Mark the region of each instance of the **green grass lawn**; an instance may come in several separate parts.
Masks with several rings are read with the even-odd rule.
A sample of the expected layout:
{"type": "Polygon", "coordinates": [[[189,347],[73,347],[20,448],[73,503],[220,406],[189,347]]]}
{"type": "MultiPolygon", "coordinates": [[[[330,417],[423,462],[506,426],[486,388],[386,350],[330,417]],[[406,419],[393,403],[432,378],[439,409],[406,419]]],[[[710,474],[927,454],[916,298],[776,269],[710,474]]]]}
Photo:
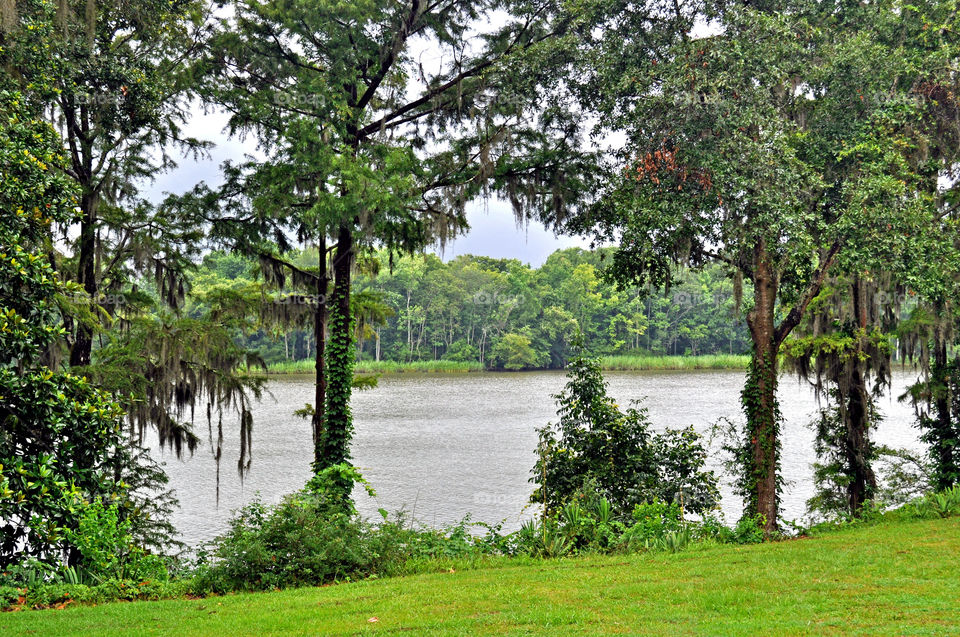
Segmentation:
{"type": "Polygon", "coordinates": [[[960,633],[960,517],[947,520],[898,522],[831,533],[819,538],[752,546],[703,546],[679,553],[575,558],[477,569],[316,588],[181,601],[119,603],[54,611],[30,611],[0,614],[0,635],[214,635],[218,636],[363,634],[512,635],[624,634],[659,635],[952,635],[960,633]]]}

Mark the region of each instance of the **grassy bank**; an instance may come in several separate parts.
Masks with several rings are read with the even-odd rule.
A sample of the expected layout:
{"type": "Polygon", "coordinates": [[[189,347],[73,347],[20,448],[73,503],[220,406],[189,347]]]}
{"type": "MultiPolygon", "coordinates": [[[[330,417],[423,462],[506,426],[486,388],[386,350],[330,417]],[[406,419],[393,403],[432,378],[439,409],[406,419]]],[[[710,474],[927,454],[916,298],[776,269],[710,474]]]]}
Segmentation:
{"type": "Polygon", "coordinates": [[[749,363],[749,356],[745,355],[724,355],[678,356],[611,356],[603,357],[601,365],[604,370],[619,371],[660,370],[666,371],[673,370],[693,370],[702,369],[725,370],[745,370],[749,363]]]}
{"type": "MultiPolygon", "coordinates": [[[[745,370],[750,358],[744,355],[704,355],[702,356],[612,356],[602,357],[602,369],[610,371],[675,370],[720,369],[733,370],[745,370]]],[[[456,373],[479,372],[484,371],[484,366],[477,362],[442,361],[431,361],[398,362],[390,361],[364,361],[356,364],[355,371],[359,373],[456,373]]],[[[271,363],[268,374],[310,374],[314,372],[314,362],[310,360],[271,363]]]]}
{"type": "MultiPolygon", "coordinates": [[[[391,361],[363,361],[355,364],[355,373],[462,373],[483,371],[483,367],[480,363],[472,362],[437,361],[417,361],[404,363],[391,361]]],[[[270,364],[268,374],[313,374],[316,367],[313,360],[303,360],[270,364]]]]}
{"type": "Polygon", "coordinates": [[[207,635],[252,634],[293,635],[394,633],[449,635],[498,634],[578,634],[869,635],[948,634],[956,629],[960,574],[960,517],[946,520],[892,522],[831,533],[819,538],[751,546],[706,546],[680,553],[576,558],[513,565],[499,560],[496,567],[270,593],[236,595],[198,600],[124,603],[0,615],[0,635],[207,635]]]}

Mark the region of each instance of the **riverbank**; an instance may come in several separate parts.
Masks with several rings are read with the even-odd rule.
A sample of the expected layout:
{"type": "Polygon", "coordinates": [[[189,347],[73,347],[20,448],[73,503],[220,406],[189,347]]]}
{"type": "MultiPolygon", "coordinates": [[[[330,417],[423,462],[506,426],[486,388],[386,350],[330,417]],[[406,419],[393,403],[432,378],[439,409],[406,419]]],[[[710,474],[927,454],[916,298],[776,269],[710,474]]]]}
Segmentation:
{"type": "MultiPolygon", "coordinates": [[[[745,370],[749,363],[749,356],[745,355],[658,356],[625,356],[606,356],[601,359],[602,368],[607,371],[662,371],[685,370],[745,370]]],[[[405,362],[387,361],[362,361],[355,364],[355,373],[473,373],[487,371],[483,365],[478,362],[462,362],[438,360],[405,362]]],[[[273,375],[294,374],[310,374],[314,372],[315,361],[310,360],[274,363],[269,366],[268,373],[273,375]]]]}
{"type": "Polygon", "coordinates": [[[654,370],[661,371],[684,370],[746,370],[749,364],[750,357],[746,355],[734,355],[722,354],[720,355],[681,356],[606,356],[601,359],[602,368],[606,371],[641,371],[654,370]]]}
{"type": "Polygon", "coordinates": [[[749,546],[707,545],[678,553],[593,556],[557,560],[495,561],[478,569],[465,564],[433,574],[368,581],[342,585],[200,599],[125,603],[51,611],[0,614],[0,634],[17,635],[239,635],[367,634],[406,631],[412,634],[460,635],[521,633],[530,635],[585,634],[867,635],[946,634],[956,627],[956,591],[960,589],[960,517],[945,520],[895,521],[831,532],[817,538],[749,546]]]}
{"type": "MultiPolygon", "coordinates": [[[[362,361],[355,364],[354,369],[356,373],[370,374],[379,373],[467,373],[484,371],[484,366],[477,362],[441,361],[422,361],[406,362],[384,361],[362,361]]],[[[271,364],[268,368],[268,374],[313,374],[315,370],[315,362],[311,360],[303,360],[271,364]]]]}

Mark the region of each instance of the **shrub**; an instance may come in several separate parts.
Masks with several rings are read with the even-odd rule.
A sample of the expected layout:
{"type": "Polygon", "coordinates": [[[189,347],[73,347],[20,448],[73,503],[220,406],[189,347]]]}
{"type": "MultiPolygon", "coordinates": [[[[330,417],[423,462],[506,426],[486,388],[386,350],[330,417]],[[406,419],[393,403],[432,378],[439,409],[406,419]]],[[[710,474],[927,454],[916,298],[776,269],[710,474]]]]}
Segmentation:
{"type": "Polygon", "coordinates": [[[617,517],[625,520],[636,505],[658,499],[667,502],[676,502],[692,513],[704,513],[714,508],[719,498],[716,476],[705,468],[707,452],[693,428],[652,435],[646,411],[632,408],[622,412],[608,395],[598,360],[585,357],[581,351],[571,361],[567,384],[563,392],[557,395],[559,423],[540,429],[539,459],[534,467],[531,482],[539,484],[530,501],[544,504],[548,516],[557,513],[587,484],[601,497],[609,501],[617,517]]]}
{"type": "Polygon", "coordinates": [[[11,586],[0,586],[0,610],[6,609],[17,604],[21,596],[21,589],[11,586]]]}
{"type": "Polygon", "coordinates": [[[649,503],[638,504],[634,508],[632,514],[633,523],[627,531],[624,540],[629,547],[635,548],[662,541],[667,535],[681,531],[685,526],[681,509],[678,503],[665,503],[656,499],[649,503]]]}
{"type": "Polygon", "coordinates": [[[149,580],[167,580],[167,572],[165,562],[161,557],[150,554],[135,544],[131,531],[131,519],[121,519],[120,507],[116,502],[107,507],[99,497],[92,502],[79,504],[78,528],[65,530],[65,539],[74,547],[80,558],[76,569],[68,571],[75,580],[87,576],[98,582],[114,579],[149,580]]]}
{"type": "Polygon", "coordinates": [[[243,508],[230,524],[230,530],[216,541],[208,558],[202,555],[197,585],[205,591],[222,592],[233,590],[258,590],[301,585],[314,585],[367,573],[371,555],[364,551],[361,526],[347,513],[330,511],[326,502],[307,493],[298,493],[285,499],[273,509],[267,509],[259,500],[243,508]]]}
{"type": "Polygon", "coordinates": [[[231,521],[229,530],[201,552],[190,589],[193,594],[219,593],[237,590],[258,590],[313,585],[375,577],[397,575],[423,570],[432,561],[470,558],[499,552],[507,546],[506,539],[497,533],[483,538],[475,538],[468,532],[468,520],[443,530],[416,528],[401,515],[390,521],[382,510],[383,519],[378,526],[365,521],[341,500],[332,499],[323,486],[324,477],[318,477],[307,489],[287,497],[274,507],[268,507],[258,500],[240,510],[231,521]]]}
{"type": "Polygon", "coordinates": [[[532,345],[532,340],[528,335],[520,333],[508,333],[499,338],[491,350],[488,362],[493,368],[513,371],[534,368],[544,362],[542,353],[538,353],[532,345]]]}
{"type": "Polygon", "coordinates": [[[945,518],[960,515],[960,485],[956,485],[951,488],[935,493],[930,493],[908,504],[904,509],[908,516],[922,519],[939,518],[945,518]]]}
{"type": "Polygon", "coordinates": [[[479,360],[479,350],[474,346],[468,343],[463,339],[459,339],[451,344],[441,358],[444,360],[459,362],[471,362],[479,360]]]}
{"type": "Polygon", "coordinates": [[[746,516],[742,517],[734,529],[732,535],[731,539],[734,543],[741,544],[751,544],[762,543],[766,537],[765,532],[765,526],[766,520],[764,514],[757,514],[753,516],[746,516]]]}
{"type": "Polygon", "coordinates": [[[95,585],[73,584],[63,582],[41,583],[24,589],[8,588],[0,588],[0,610],[21,606],[33,609],[61,607],[70,604],[97,604],[118,601],[153,600],[167,599],[182,596],[188,592],[187,582],[146,581],[109,579],[95,585]]]}

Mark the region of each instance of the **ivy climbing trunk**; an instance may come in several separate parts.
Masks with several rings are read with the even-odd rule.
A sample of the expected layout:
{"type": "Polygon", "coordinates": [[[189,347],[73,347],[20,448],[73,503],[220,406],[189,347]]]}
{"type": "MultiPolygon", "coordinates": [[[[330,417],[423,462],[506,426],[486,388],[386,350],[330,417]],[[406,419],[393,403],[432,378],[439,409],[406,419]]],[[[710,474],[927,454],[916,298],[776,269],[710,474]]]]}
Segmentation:
{"type": "Polygon", "coordinates": [[[327,380],[325,364],[326,348],[326,333],[328,317],[328,280],[326,262],[326,238],[321,236],[318,245],[318,253],[319,257],[316,293],[316,303],[314,321],[314,337],[316,345],[315,356],[315,389],[314,412],[312,421],[314,450],[314,469],[318,470],[322,467],[324,451],[323,446],[327,380]]]}
{"type": "Polygon", "coordinates": [[[749,465],[744,468],[746,484],[742,485],[747,499],[746,509],[749,514],[762,514],[766,521],[765,531],[770,533],[776,530],[778,511],[777,481],[779,454],[779,412],[776,400],[778,374],[777,357],[780,344],[775,324],[775,307],[779,282],[764,241],[760,240],[754,250],[754,307],[748,314],[747,319],[753,346],[751,363],[742,397],[743,406],[747,419],[749,454],[749,465]]]}
{"type": "MultiPolygon", "coordinates": [[[[333,265],[334,277],[334,286],[330,301],[330,341],[326,348],[326,365],[327,379],[322,456],[315,470],[319,471],[325,468],[345,462],[350,458],[349,445],[352,435],[352,417],[350,403],[353,375],[354,353],[352,345],[352,326],[350,302],[352,266],[354,254],[353,236],[349,225],[340,225],[333,265]]],[[[343,495],[349,496],[350,482],[345,480],[341,486],[348,491],[343,495]]]]}

